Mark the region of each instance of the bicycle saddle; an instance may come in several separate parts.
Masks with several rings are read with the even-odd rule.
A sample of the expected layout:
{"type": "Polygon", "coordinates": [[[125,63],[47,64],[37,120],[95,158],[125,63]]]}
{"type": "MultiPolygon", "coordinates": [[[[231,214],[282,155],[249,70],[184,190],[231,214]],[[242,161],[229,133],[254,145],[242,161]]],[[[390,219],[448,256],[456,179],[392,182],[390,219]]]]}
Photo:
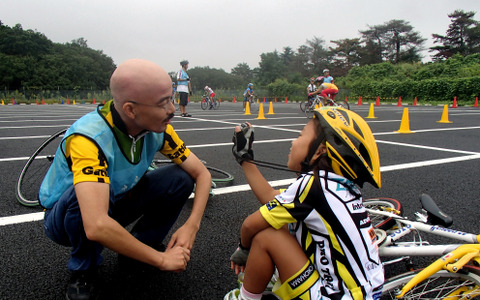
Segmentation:
{"type": "Polygon", "coordinates": [[[439,225],[447,228],[451,226],[453,222],[452,218],[441,210],[430,196],[426,194],[420,194],[420,201],[423,208],[427,213],[428,217],[428,221],[433,225],[439,225]]]}

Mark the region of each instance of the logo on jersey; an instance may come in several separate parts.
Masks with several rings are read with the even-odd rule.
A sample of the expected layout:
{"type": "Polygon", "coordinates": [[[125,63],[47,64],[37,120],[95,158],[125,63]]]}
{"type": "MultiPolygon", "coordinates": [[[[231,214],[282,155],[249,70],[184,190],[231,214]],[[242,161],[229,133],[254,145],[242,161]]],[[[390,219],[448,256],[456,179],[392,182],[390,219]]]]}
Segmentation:
{"type": "Polygon", "coordinates": [[[93,167],[89,166],[86,167],[82,169],[82,173],[86,175],[93,175],[105,177],[108,177],[108,174],[106,170],[100,169],[94,169],[93,167]]]}
{"type": "Polygon", "coordinates": [[[311,277],[315,270],[315,268],[311,263],[305,270],[305,271],[300,274],[300,275],[288,282],[288,283],[292,289],[294,289],[298,287],[303,283],[305,282],[311,277]]]}
{"type": "Polygon", "coordinates": [[[273,201],[269,201],[266,205],[266,206],[269,211],[276,207],[279,204],[276,201],[272,200],[273,201]]]}

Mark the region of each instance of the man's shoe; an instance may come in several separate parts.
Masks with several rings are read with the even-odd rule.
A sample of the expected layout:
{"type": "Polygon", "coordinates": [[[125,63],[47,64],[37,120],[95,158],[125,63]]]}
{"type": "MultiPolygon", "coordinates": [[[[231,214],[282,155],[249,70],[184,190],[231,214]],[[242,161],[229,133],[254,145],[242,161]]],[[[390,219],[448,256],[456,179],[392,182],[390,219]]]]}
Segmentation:
{"type": "Polygon", "coordinates": [[[94,284],[95,284],[97,277],[97,270],[77,271],[72,271],[70,280],[67,288],[66,297],[67,300],[84,300],[93,299],[94,284]]]}
{"type": "Polygon", "coordinates": [[[192,115],[187,113],[185,113],[185,117],[192,117],[192,115]]]}

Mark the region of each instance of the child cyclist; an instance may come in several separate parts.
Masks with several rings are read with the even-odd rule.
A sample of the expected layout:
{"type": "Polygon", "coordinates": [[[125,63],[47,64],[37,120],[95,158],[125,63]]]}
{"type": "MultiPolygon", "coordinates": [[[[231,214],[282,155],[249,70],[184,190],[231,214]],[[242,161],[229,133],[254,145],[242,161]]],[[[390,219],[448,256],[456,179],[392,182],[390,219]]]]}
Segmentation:
{"type": "Polygon", "coordinates": [[[334,100],[336,95],[338,94],[338,88],[335,84],[331,83],[328,83],[324,82],[324,76],[320,76],[316,78],[316,83],[318,84],[317,89],[317,90],[308,94],[309,97],[319,94],[323,97],[322,101],[322,105],[325,106],[326,104],[326,100],[329,99],[334,100]]]}
{"type": "Polygon", "coordinates": [[[243,285],[225,295],[224,299],[260,299],[277,268],[279,278],[272,291],[282,299],[376,299],[380,297],[384,276],[376,242],[376,236],[362,201],[360,188],[366,181],[377,188],[381,188],[381,180],[378,150],[374,137],[367,123],[357,113],[341,108],[326,107],[315,110],[315,117],[304,127],[299,136],[292,143],[288,157],[288,168],[300,175],[296,181],[281,193],[271,187],[253,162],[253,128],[248,123],[235,127],[233,154],[241,165],[251,189],[263,206],[257,211],[246,218],[242,226],[239,246],[231,257],[231,267],[237,274],[244,272],[243,285]]]}
{"type": "Polygon", "coordinates": [[[215,94],[212,88],[208,86],[205,86],[204,88],[205,94],[202,96],[209,96],[210,100],[210,105],[209,109],[212,109],[214,106],[214,98],[215,94]]]}

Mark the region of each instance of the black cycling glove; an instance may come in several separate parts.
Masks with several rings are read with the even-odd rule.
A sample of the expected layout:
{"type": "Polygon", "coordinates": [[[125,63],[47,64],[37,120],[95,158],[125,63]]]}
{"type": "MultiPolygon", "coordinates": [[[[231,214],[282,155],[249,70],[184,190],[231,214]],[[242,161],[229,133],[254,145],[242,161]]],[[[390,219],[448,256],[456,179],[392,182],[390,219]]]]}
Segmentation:
{"type": "Polygon", "coordinates": [[[233,135],[232,141],[234,144],[232,148],[232,152],[235,158],[240,165],[246,160],[253,160],[254,156],[253,153],[252,146],[254,139],[254,129],[246,123],[240,124],[241,130],[240,132],[234,132],[234,137],[233,135]]]}

